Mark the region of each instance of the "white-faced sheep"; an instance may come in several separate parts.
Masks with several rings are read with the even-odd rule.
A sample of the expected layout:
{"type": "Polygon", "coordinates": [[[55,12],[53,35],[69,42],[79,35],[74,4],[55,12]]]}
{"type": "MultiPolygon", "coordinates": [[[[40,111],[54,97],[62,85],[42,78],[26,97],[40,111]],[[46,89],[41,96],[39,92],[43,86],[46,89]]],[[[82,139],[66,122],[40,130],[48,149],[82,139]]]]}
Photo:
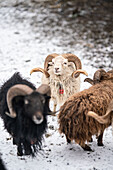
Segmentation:
{"type": "MultiPolygon", "coordinates": [[[[94,76],[94,80],[93,80],[89,82],[93,82],[91,87],[75,94],[68,99],[61,107],[60,112],[58,116],[59,122],[59,129],[60,133],[64,133],[67,139],[67,142],[75,141],[77,143],[85,150],[91,151],[90,150],[92,149],[85,143],[87,142],[88,143],[93,135],[97,135],[98,139],[98,146],[103,146],[102,137],[103,139],[103,133],[105,129],[106,128],[111,125],[111,121],[107,121],[107,123],[105,124],[101,124],[91,117],[88,117],[87,114],[90,111],[96,112],[99,116],[105,115],[106,112],[111,99],[113,99],[113,70],[107,72],[102,69],[98,70],[97,70],[94,76]]],[[[87,81],[89,81],[88,78],[87,81]]]]}
{"type": "Polygon", "coordinates": [[[77,92],[80,91],[80,73],[87,75],[86,71],[82,70],[82,66],[81,62],[79,58],[73,54],[68,54],[70,53],[65,54],[61,54],[61,55],[54,53],[55,54],[51,54],[46,57],[44,65],[44,69],[40,68],[38,68],[32,69],[30,73],[32,74],[34,72],[40,71],[44,73],[42,77],[42,83],[48,84],[50,86],[51,90],[51,100],[55,101],[54,102],[54,111],[56,111],[56,108],[57,104],[61,106],[65,101],[68,97],[77,92]]]}
{"type": "Polygon", "coordinates": [[[25,79],[21,77],[19,73],[15,73],[9,80],[4,83],[0,89],[0,115],[4,122],[5,129],[12,135],[13,139],[13,144],[17,144],[17,153],[19,156],[26,155],[35,155],[35,154],[41,146],[43,134],[45,133],[47,126],[47,115],[50,114],[49,104],[50,96],[50,87],[47,85],[41,85],[37,90],[34,85],[25,79]]]}

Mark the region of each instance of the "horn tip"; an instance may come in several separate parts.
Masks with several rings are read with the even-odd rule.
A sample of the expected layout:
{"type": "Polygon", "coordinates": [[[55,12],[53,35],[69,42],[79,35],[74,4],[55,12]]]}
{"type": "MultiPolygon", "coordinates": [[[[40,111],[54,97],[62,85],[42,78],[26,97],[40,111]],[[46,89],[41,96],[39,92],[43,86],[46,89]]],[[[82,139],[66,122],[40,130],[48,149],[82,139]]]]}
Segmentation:
{"type": "Polygon", "coordinates": [[[32,69],[30,72],[30,76],[33,72],[33,71],[32,69]]]}

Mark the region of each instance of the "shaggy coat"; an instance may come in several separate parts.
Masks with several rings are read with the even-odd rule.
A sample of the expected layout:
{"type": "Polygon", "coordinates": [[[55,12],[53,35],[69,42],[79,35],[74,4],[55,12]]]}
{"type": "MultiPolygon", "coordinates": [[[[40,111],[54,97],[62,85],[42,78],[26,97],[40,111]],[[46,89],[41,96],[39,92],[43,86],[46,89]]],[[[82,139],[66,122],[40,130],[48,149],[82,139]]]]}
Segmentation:
{"type": "Polygon", "coordinates": [[[59,129],[60,133],[64,133],[67,139],[67,142],[75,141],[77,143],[85,150],[91,150],[91,148],[85,143],[90,141],[93,134],[98,136],[98,145],[101,146],[103,145],[102,140],[103,133],[105,129],[109,126],[110,126],[111,122],[109,121],[105,124],[101,124],[92,118],[87,116],[88,111],[92,111],[97,113],[99,115],[104,115],[106,112],[108,105],[113,97],[113,72],[109,72],[111,73],[105,73],[105,79],[104,77],[104,73],[99,82],[97,83],[91,87],[75,94],[68,99],[61,108],[61,110],[58,117],[59,119],[59,129]],[[109,78],[111,77],[112,79],[109,78]]]}
{"type": "Polygon", "coordinates": [[[0,170],[6,170],[6,169],[3,162],[1,158],[0,159],[0,170]]]}
{"type": "Polygon", "coordinates": [[[0,115],[4,122],[4,126],[7,131],[12,135],[13,139],[13,144],[15,144],[18,146],[17,150],[17,154],[20,156],[24,154],[25,155],[30,155],[30,154],[34,155],[38,150],[41,147],[43,135],[45,133],[47,126],[47,115],[50,110],[48,105],[49,101],[48,101],[50,97],[46,95],[41,94],[37,92],[33,91],[33,93],[29,95],[23,96],[18,96],[12,99],[12,105],[17,115],[15,118],[12,118],[5,114],[5,112],[9,112],[9,108],[8,107],[6,98],[9,88],[17,84],[23,84],[28,86],[34,90],[36,89],[34,85],[28,81],[22,78],[19,74],[20,73],[15,73],[9,80],[4,83],[0,89],[0,115]],[[39,102],[40,107],[43,114],[43,122],[39,124],[35,124],[32,119],[32,114],[36,112],[37,106],[36,107],[36,102],[39,102]],[[29,104],[25,105],[24,100],[25,99],[29,100],[29,104]],[[41,98],[44,98],[45,102],[44,104],[42,103],[41,98]]]}
{"type": "MultiPolygon", "coordinates": [[[[48,84],[51,88],[51,92],[52,96],[51,95],[51,100],[53,100],[55,105],[57,106],[57,104],[60,106],[65,102],[67,98],[68,98],[73,94],[80,91],[80,76],[77,78],[71,77],[72,72],[75,70],[74,65],[72,62],[72,66],[74,67],[70,68],[70,67],[65,69],[65,71],[63,75],[59,76],[58,76],[54,74],[52,66],[51,67],[48,71],[48,72],[50,75],[49,79],[48,77],[47,79],[44,74],[42,78],[42,83],[48,84]]],[[[54,112],[56,109],[55,107],[54,112]]]]}
{"type": "Polygon", "coordinates": [[[80,91],[80,76],[79,76],[81,73],[87,75],[87,73],[83,70],[82,69],[82,65],[81,61],[78,57],[73,54],[68,54],[70,53],[64,54],[58,54],[54,53],[47,56],[44,63],[44,69],[40,68],[36,68],[31,70],[31,74],[34,72],[39,71],[43,72],[42,80],[41,82],[50,86],[51,88],[51,99],[54,103],[54,111],[56,111],[56,109],[57,105],[61,106],[66,100],[68,98],[73,94],[80,91]]]}
{"type": "Polygon", "coordinates": [[[108,106],[107,110],[105,115],[100,116],[94,112],[90,111],[89,111],[87,115],[92,117],[98,121],[99,123],[104,124],[105,124],[111,121],[112,125],[112,129],[113,127],[113,99],[112,99],[108,106]]]}

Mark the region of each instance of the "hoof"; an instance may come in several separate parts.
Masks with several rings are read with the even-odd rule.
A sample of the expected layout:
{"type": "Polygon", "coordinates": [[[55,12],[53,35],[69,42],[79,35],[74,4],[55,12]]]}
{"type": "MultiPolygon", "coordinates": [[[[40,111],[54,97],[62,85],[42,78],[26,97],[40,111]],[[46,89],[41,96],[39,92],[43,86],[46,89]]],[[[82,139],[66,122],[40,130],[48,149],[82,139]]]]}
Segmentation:
{"type": "Polygon", "coordinates": [[[86,146],[82,147],[84,150],[85,151],[93,151],[88,145],[84,145],[86,146]]]}
{"type": "Polygon", "coordinates": [[[17,152],[17,156],[23,156],[23,153],[17,152]]]}
{"type": "Polygon", "coordinates": [[[104,144],[102,143],[98,143],[98,146],[104,146],[104,144]]]}
{"type": "Polygon", "coordinates": [[[57,114],[52,114],[50,115],[55,117],[56,115],[57,114]]]}
{"type": "Polygon", "coordinates": [[[31,155],[32,151],[33,150],[29,150],[25,151],[25,154],[23,155],[31,155]]]}
{"type": "Polygon", "coordinates": [[[93,138],[92,137],[89,141],[89,142],[93,142],[93,138]]]}
{"type": "Polygon", "coordinates": [[[21,146],[18,146],[17,151],[17,156],[23,156],[23,151],[21,146]]]}
{"type": "Polygon", "coordinates": [[[14,138],[13,139],[13,145],[16,145],[16,142],[14,138]]]}
{"type": "Polygon", "coordinates": [[[71,142],[71,140],[67,138],[66,137],[67,143],[68,144],[72,143],[71,142]]]}

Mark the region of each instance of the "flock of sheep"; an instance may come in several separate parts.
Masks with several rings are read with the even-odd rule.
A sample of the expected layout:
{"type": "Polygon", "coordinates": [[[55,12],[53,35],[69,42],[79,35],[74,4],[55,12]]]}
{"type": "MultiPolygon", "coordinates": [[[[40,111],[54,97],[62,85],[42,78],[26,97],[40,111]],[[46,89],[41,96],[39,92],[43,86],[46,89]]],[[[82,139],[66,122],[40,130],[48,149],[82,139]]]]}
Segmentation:
{"type": "MultiPolygon", "coordinates": [[[[113,118],[112,114],[113,108],[113,69],[107,72],[102,69],[97,70],[94,75],[92,79],[87,77],[84,81],[89,83],[93,86],[80,92],[80,73],[88,76],[87,72],[84,69],[83,71],[81,62],[79,58],[73,54],[68,53],[59,55],[55,53],[47,56],[44,63],[44,68],[35,68],[31,70],[30,75],[34,72],[42,72],[42,82],[41,86],[37,89],[32,83],[25,79],[21,77],[20,73],[16,73],[0,87],[0,115],[3,120],[5,129],[10,133],[13,139],[13,144],[17,145],[17,156],[30,155],[35,156],[35,155],[41,147],[43,135],[46,131],[47,127],[47,116],[56,113],[56,107],[57,105],[61,106],[58,115],[59,128],[59,132],[65,134],[68,143],[74,140],[77,143],[86,151],[93,151],[88,144],[92,139],[93,134],[97,136],[97,140],[98,146],[103,146],[103,136],[104,130],[112,124],[113,124],[113,118]],[[50,98],[54,103],[53,113],[50,109],[50,98]]],[[[0,164],[2,165],[2,161],[0,164]]]]}

